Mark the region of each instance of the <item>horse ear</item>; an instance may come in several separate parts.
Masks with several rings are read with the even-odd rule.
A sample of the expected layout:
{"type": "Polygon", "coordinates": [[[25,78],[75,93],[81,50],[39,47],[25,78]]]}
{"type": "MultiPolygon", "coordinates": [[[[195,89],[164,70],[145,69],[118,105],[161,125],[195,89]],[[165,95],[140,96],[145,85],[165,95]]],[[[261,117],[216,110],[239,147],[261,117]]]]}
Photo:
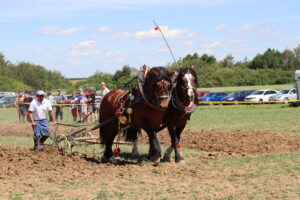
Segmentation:
{"type": "Polygon", "coordinates": [[[195,66],[193,65],[190,67],[194,70],[195,70],[195,66]]]}
{"type": "Polygon", "coordinates": [[[159,72],[155,70],[150,69],[152,70],[150,71],[151,73],[152,74],[156,76],[160,75],[159,74],[159,72]]]}
{"type": "Polygon", "coordinates": [[[174,72],[168,72],[166,73],[169,78],[170,76],[170,78],[175,76],[177,74],[174,72]]]}

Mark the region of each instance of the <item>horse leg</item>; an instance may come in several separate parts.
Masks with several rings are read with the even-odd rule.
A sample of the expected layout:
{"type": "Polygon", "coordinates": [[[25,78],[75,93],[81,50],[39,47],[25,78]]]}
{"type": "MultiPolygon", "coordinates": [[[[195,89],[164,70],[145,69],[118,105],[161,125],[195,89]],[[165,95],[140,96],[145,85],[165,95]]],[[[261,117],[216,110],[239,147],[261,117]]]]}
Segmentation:
{"type": "Polygon", "coordinates": [[[102,159],[101,157],[101,162],[105,163],[108,162],[109,162],[116,165],[117,163],[117,161],[114,156],[112,150],[112,146],[114,139],[117,134],[118,130],[117,129],[114,125],[111,125],[111,127],[102,127],[100,128],[102,140],[103,141],[105,146],[105,150],[102,159]]]}
{"type": "Polygon", "coordinates": [[[157,138],[156,134],[154,130],[150,128],[146,128],[148,129],[144,129],[147,133],[148,134],[150,147],[149,148],[149,153],[150,161],[156,164],[158,164],[160,162],[161,154],[161,149],[160,144],[157,138]]]}
{"type": "Polygon", "coordinates": [[[138,139],[137,139],[133,142],[132,149],[132,156],[135,157],[139,157],[140,155],[138,149],[138,139]]]}
{"type": "Polygon", "coordinates": [[[173,143],[176,143],[176,134],[174,128],[175,127],[169,127],[168,125],[168,130],[171,140],[171,146],[168,147],[164,155],[163,160],[165,162],[171,162],[171,158],[170,158],[173,151],[174,150],[173,143]]]}
{"type": "Polygon", "coordinates": [[[185,127],[177,127],[175,133],[176,131],[176,144],[173,145],[175,145],[174,150],[175,148],[175,162],[179,163],[183,163],[184,161],[183,157],[180,154],[178,147],[178,142],[179,144],[181,134],[184,128],[185,127]]]}

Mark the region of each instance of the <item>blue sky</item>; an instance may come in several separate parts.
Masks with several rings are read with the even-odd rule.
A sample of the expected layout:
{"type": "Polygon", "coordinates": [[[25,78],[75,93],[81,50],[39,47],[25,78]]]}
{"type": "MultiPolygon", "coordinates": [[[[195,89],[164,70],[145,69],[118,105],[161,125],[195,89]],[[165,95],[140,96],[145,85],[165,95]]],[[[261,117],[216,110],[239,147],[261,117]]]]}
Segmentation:
{"type": "Polygon", "coordinates": [[[157,22],[164,33],[172,49],[176,59],[183,57],[190,53],[196,52],[200,55],[204,53],[214,55],[219,60],[232,53],[236,61],[246,58],[250,59],[258,53],[262,53],[268,48],[274,48],[281,51],[287,48],[292,49],[300,44],[300,2],[295,0],[288,0],[284,1],[274,0],[155,0],[148,1],[140,0],[112,0],[108,1],[100,0],[29,0],[25,1],[9,0],[0,3],[0,50],[8,59],[14,63],[25,61],[44,66],[47,69],[60,71],[65,77],[87,77],[98,71],[113,73],[125,65],[129,65],[138,68],[144,64],[151,66],[164,65],[173,61],[159,32],[154,30],[153,19],[157,22]]]}

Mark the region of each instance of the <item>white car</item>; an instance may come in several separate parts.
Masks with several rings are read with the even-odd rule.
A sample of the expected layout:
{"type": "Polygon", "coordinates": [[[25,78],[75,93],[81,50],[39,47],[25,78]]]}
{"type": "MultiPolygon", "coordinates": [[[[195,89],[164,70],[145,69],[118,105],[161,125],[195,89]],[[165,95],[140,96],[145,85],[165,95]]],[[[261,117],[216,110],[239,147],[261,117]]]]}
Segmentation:
{"type": "Polygon", "coordinates": [[[286,104],[289,102],[287,101],[293,100],[297,100],[297,92],[295,88],[290,88],[288,89],[284,89],[279,91],[279,93],[271,96],[269,100],[272,101],[281,101],[286,104]]]}
{"type": "Polygon", "coordinates": [[[269,101],[270,96],[271,96],[278,93],[278,91],[270,89],[265,89],[267,90],[258,90],[254,92],[250,95],[248,95],[245,99],[245,101],[262,102],[265,101],[269,101]]]}

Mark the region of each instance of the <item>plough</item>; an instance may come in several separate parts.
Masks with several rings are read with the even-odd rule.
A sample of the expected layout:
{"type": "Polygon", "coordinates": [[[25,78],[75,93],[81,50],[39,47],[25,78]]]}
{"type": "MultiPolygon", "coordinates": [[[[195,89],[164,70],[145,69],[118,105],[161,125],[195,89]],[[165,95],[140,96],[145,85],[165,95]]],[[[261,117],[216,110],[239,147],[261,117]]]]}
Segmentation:
{"type": "MultiPolygon", "coordinates": [[[[62,154],[67,153],[69,154],[74,153],[73,150],[74,147],[78,146],[86,148],[92,146],[91,150],[93,154],[94,153],[95,153],[97,147],[100,148],[100,139],[98,131],[94,131],[96,130],[100,127],[114,120],[117,120],[117,118],[111,118],[101,123],[77,123],[71,124],[61,123],[57,123],[55,126],[55,131],[54,135],[50,136],[50,137],[52,141],[51,145],[57,147],[58,151],[62,154]],[[68,127],[66,134],[61,134],[60,131],[61,131],[59,127],[68,127]]],[[[119,141],[119,137],[115,137],[118,139],[113,143],[118,145],[121,144],[130,144],[132,143],[121,141],[119,141]]]]}

